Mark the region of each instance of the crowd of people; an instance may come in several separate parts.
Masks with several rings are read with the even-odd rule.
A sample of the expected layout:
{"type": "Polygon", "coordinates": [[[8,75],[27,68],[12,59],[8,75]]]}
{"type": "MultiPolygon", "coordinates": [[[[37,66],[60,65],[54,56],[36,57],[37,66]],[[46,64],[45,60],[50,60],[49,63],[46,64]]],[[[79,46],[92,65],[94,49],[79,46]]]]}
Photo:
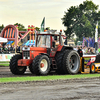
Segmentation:
{"type": "MultiPolygon", "coordinates": [[[[0,54],[6,54],[15,53],[15,46],[13,45],[1,45],[0,43],[0,54]]],[[[20,46],[17,46],[16,51],[17,52],[21,51],[20,50],[20,46]]]]}
{"type": "MultiPolygon", "coordinates": [[[[87,46],[81,47],[83,46],[77,46],[79,47],[74,47],[74,50],[78,51],[80,48],[82,50],[83,54],[95,54],[95,48],[91,47],[85,47],[87,46]]],[[[99,52],[97,49],[97,54],[99,52]]]]}
{"type": "MultiPolygon", "coordinates": [[[[17,46],[16,51],[15,50],[15,46],[13,45],[4,45],[4,46],[0,44],[0,54],[8,54],[18,52],[20,52],[20,46],[17,46]]],[[[83,54],[95,54],[95,48],[91,47],[89,47],[83,46],[85,47],[79,46],[78,47],[76,46],[75,45],[74,50],[79,51],[77,50],[81,49],[83,54]]],[[[100,49],[99,47],[98,49],[97,52],[98,54],[100,51],[99,49],[100,49]]],[[[31,47],[34,47],[32,44],[31,47]]],[[[29,44],[28,48],[30,46],[29,44]]],[[[25,47],[26,47],[26,46],[25,45],[25,47]]]]}

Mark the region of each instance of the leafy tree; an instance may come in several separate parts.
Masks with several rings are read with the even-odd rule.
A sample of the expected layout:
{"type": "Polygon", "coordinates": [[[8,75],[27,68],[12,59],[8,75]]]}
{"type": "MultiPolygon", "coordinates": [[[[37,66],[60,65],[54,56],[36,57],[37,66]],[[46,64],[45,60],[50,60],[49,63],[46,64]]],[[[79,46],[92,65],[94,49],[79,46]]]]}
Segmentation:
{"type": "Polygon", "coordinates": [[[36,31],[40,31],[40,28],[39,27],[35,27],[36,31]]]}
{"type": "Polygon", "coordinates": [[[3,29],[4,27],[3,23],[0,27],[0,34],[3,29]]]}
{"type": "Polygon", "coordinates": [[[94,4],[92,1],[89,1],[87,0],[82,3],[84,4],[80,4],[79,6],[71,6],[67,11],[66,13],[65,11],[65,14],[62,19],[62,21],[65,27],[67,27],[66,31],[65,29],[65,33],[69,39],[73,33],[75,33],[77,37],[78,37],[81,41],[83,36],[87,37],[92,36],[90,37],[94,36],[95,32],[95,29],[97,21],[98,20],[100,15],[100,10],[98,13],[97,11],[99,6],[94,4]]]}
{"type": "Polygon", "coordinates": [[[19,23],[16,23],[14,24],[15,26],[18,25],[18,30],[21,31],[26,31],[28,29],[25,29],[24,25],[19,23]]]}

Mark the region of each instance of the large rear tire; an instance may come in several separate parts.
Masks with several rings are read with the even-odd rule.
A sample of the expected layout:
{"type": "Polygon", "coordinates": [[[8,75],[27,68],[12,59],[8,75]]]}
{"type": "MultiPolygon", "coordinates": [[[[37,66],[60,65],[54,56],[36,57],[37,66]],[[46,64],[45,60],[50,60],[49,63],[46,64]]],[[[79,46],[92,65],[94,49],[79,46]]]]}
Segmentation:
{"type": "Polygon", "coordinates": [[[80,58],[78,53],[76,52],[78,51],[72,50],[68,50],[70,51],[66,51],[63,58],[63,69],[66,74],[75,74],[79,72],[80,64],[80,58]]]}
{"type": "Polygon", "coordinates": [[[24,74],[24,73],[26,70],[26,66],[18,66],[17,62],[18,62],[19,59],[22,59],[22,56],[20,54],[16,54],[18,55],[15,55],[11,58],[10,63],[10,70],[13,74],[18,75],[24,74]]]}
{"type": "Polygon", "coordinates": [[[32,72],[33,73],[37,75],[47,75],[50,71],[50,61],[48,57],[49,56],[43,55],[39,55],[35,57],[33,61],[31,70],[32,72]]]}
{"type": "Polygon", "coordinates": [[[59,74],[65,74],[64,70],[63,69],[63,58],[64,52],[57,52],[56,56],[55,57],[56,62],[57,64],[57,68],[56,72],[59,74]]]}

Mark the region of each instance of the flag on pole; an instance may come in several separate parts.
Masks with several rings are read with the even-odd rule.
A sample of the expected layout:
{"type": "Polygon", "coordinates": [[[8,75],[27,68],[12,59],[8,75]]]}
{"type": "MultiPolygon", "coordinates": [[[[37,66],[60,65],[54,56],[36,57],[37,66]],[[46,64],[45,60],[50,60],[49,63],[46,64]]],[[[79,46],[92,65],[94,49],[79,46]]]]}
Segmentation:
{"type": "Polygon", "coordinates": [[[44,32],[45,22],[45,18],[44,16],[42,23],[41,22],[41,27],[40,32],[44,32]]]}
{"type": "Polygon", "coordinates": [[[95,32],[95,42],[98,42],[98,20],[97,22],[95,32]]]}

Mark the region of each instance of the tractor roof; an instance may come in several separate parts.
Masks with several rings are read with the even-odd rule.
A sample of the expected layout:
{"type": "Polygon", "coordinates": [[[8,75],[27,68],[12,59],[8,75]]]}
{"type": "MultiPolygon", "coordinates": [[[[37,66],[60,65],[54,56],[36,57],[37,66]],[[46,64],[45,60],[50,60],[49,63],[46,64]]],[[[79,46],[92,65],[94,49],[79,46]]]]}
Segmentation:
{"type": "Polygon", "coordinates": [[[60,35],[59,32],[55,32],[58,30],[48,30],[45,32],[41,32],[37,34],[39,35],[60,35]]]}

